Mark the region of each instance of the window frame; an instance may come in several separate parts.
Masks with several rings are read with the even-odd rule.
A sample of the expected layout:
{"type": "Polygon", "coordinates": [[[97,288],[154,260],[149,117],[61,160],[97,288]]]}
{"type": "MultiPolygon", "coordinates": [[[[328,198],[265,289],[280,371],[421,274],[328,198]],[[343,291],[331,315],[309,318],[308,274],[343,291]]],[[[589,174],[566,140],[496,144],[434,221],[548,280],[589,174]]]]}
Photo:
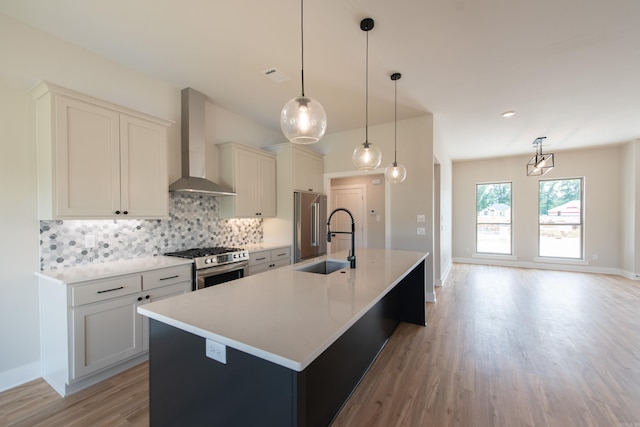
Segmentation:
{"type": "Polygon", "coordinates": [[[513,254],[514,233],[513,226],[513,197],[514,193],[513,188],[513,181],[497,181],[493,182],[486,182],[476,183],[475,192],[475,244],[474,253],[481,255],[496,256],[512,256],[513,254]],[[478,196],[478,192],[479,186],[496,185],[499,184],[508,184],[509,188],[509,222],[488,222],[480,223],[478,220],[479,214],[478,205],[479,201],[478,196]],[[478,226],[481,224],[493,224],[501,226],[508,225],[509,227],[509,252],[494,252],[478,251],[478,226]]]}
{"type": "Polygon", "coordinates": [[[537,212],[538,224],[537,230],[538,238],[538,245],[537,254],[539,259],[558,260],[585,261],[585,255],[584,239],[585,233],[585,194],[584,190],[585,186],[585,177],[571,177],[569,178],[540,179],[538,183],[538,208],[537,212]],[[566,224],[555,224],[543,223],[540,221],[541,217],[541,187],[543,182],[560,181],[573,181],[578,180],[580,184],[580,188],[579,192],[580,198],[580,209],[579,222],[566,224]],[[556,226],[569,225],[580,225],[579,244],[580,256],[578,257],[561,256],[541,255],[541,226],[556,226]]]}

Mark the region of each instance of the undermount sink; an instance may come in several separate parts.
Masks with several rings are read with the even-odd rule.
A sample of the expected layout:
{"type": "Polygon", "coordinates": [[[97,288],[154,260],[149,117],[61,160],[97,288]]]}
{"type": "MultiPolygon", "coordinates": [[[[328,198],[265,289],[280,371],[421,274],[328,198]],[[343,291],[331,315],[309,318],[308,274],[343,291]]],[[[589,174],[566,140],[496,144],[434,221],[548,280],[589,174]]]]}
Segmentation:
{"type": "Polygon", "coordinates": [[[326,260],[318,263],[303,266],[295,269],[297,271],[307,272],[319,274],[329,274],[336,271],[346,267],[349,267],[350,265],[349,261],[326,260]]]}

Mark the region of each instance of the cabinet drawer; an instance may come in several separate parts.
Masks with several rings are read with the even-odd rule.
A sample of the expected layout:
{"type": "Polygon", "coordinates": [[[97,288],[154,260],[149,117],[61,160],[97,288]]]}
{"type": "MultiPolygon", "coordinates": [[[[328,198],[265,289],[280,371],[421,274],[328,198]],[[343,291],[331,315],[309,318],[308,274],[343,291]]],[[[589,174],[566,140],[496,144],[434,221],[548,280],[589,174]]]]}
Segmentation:
{"type": "Polygon", "coordinates": [[[266,250],[268,251],[250,252],[249,255],[249,266],[257,265],[271,261],[271,255],[270,251],[266,250]]]}
{"type": "Polygon", "coordinates": [[[283,248],[272,250],[271,251],[271,261],[278,261],[284,259],[290,260],[290,247],[285,247],[287,248],[283,248]]]}
{"type": "Polygon", "coordinates": [[[249,267],[248,274],[253,275],[263,272],[291,264],[289,259],[281,259],[279,260],[274,260],[270,262],[266,263],[259,264],[249,267]]]}
{"type": "Polygon", "coordinates": [[[143,290],[147,290],[170,285],[181,282],[192,281],[192,265],[181,265],[178,266],[145,272],[143,274],[142,282],[143,286],[143,290]]]}
{"type": "Polygon", "coordinates": [[[80,285],[72,287],[72,305],[75,306],[102,301],[121,296],[141,292],[141,275],[134,275],[132,276],[125,276],[107,280],[100,281],[85,285],[80,285]]]}

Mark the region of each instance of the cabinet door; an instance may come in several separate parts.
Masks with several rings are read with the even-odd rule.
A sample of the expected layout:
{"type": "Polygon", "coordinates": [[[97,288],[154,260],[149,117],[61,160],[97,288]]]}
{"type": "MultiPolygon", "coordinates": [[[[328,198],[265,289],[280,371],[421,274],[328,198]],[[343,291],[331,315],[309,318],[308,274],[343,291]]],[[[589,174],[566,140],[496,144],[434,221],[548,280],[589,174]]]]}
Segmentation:
{"type": "Polygon", "coordinates": [[[323,182],[323,160],[320,155],[316,155],[306,152],[301,149],[296,149],[293,153],[293,182],[294,190],[317,192],[323,192],[324,183],[323,182]]]}
{"type": "Polygon", "coordinates": [[[140,293],[100,303],[77,307],[72,310],[73,334],[73,371],[70,376],[75,379],[115,364],[142,352],[142,322],[136,310],[139,303],[140,293]]]}
{"type": "Polygon", "coordinates": [[[56,181],[54,201],[54,213],[60,217],[113,217],[120,206],[120,163],[119,140],[119,116],[117,112],[91,104],[61,96],[55,96],[55,177],[56,181]]]}
{"type": "Polygon", "coordinates": [[[257,182],[259,178],[258,166],[259,167],[257,154],[237,148],[234,159],[235,165],[235,190],[237,194],[235,197],[235,216],[240,217],[254,217],[259,216],[258,195],[258,187],[257,182]]]}
{"type": "Polygon", "coordinates": [[[273,155],[260,153],[261,150],[246,148],[233,143],[225,143],[220,146],[220,183],[232,187],[238,195],[231,197],[224,197],[220,199],[220,216],[228,218],[232,218],[276,216],[276,161],[273,155]]]}
{"type": "Polygon", "coordinates": [[[151,218],[168,217],[168,201],[167,148],[166,127],[142,119],[120,115],[120,156],[122,188],[121,201],[121,213],[137,218],[151,218]]]}
{"type": "Polygon", "coordinates": [[[258,156],[259,171],[258,186],[258,204],[259,212],[261,217],[276,217],[276,162],[274,158],[263,156],[258,156]]]}
{"type": "Polygon", "coordinates": [[[309,175],[310,188],[312,188],[314,192],[323,193],[324,191],[324,161],[322,157],[310,156],[309,175]]]}
{"type": "MultiPolygon", "coordinates": [[[[192,282],[189,281],[159,288],[155,288],[149,291],[145,291],[143,294],[143,303],[148,303],[157,301],[178,295],[184,294],[192,290],[192,282]]],[[[139,315],[143,326],[143,345],[142,350],[146,352],[149,348],[149,322],[147,317],[139,315]]]]}

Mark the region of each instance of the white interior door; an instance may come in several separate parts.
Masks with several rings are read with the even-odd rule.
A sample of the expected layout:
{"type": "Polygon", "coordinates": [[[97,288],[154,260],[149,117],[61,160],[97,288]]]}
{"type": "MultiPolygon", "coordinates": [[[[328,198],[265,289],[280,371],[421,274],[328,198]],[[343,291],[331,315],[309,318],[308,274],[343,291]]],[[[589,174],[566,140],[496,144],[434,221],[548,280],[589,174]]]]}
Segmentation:
{"type": "MultiPolygon", "coordinates": [[[[355,247],[366,247],[367,238],[365,230],[367,229],[365,222],[367,218],[364,211],[366,204],[366,196],[365,185],[357,185],[339,186],[331,187],[331,193],[330,212],[337,208],[346,208],[351,212],[354,218],[356,228],[355,239],[355,247]]],[[[330,227],[332,231],[351,231],[351,218],[344,212],[337,212],[331,219],[330,227]]],[[[344,250],[349,250],[351,246],[351,234],[336,234],[332,241],[328,250],[332,253],[344,250]]]]}

